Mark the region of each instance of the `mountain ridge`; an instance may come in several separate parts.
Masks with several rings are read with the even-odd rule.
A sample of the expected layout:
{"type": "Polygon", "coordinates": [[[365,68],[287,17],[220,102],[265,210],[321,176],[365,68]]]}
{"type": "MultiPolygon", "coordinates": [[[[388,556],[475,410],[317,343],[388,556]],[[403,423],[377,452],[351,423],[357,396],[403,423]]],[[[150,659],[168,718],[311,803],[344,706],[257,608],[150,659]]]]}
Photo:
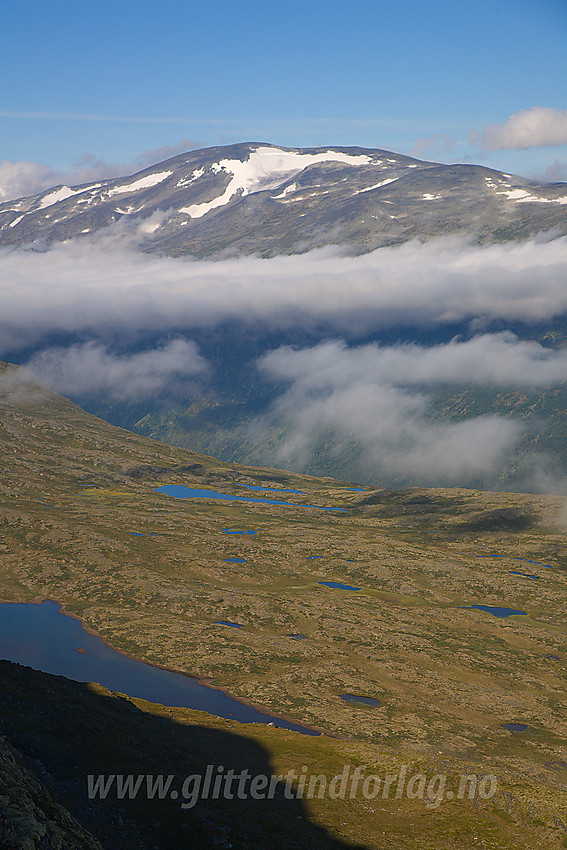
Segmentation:
{"type": "Polygon", "coordinates": [[[34,245],[90,237],[106,228],[118,227],[134,234],[140,248],[174,256],[188,254],[198,256],[257,254],[264,256],[299,253],[327,245],[343,245],[356,254],[418,238],[427,239],[449,234],[473,233],[480,242],[526,238],[540,231],[567,232],[567,183],[540,184],[477,164],[437,164],[384,150],[355,147],[288,148],[256,142],[200,149],[172,157],[128,176],[72,186],[60,185],[35,195],[0,204],[0,245],[34,245]]]}

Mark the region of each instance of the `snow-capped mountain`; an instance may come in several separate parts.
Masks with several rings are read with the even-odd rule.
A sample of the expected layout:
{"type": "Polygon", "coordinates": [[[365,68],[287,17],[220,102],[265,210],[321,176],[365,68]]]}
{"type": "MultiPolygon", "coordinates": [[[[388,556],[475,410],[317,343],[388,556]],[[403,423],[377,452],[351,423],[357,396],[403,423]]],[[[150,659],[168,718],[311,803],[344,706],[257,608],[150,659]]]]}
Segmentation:
{"type": "Polygon", "coordinates": [[[255,253],[266,256],[299,252],[327,244],[345,244],[358,253],[416,238],[425,238],[452,233],[470,233],[483,241],[525,238],[539,231],[554,229],[559,233],[567,233],[567,183],[539,184],[478,165],[441,165],[378,149],[346,148],[291,149],[260,143],[245,143],[194,151],[176,156],[128,177],[75,186],[57,186],[42,193],[0,205],[0,245],[58,241],[84,237],[112,225],[136,232],[141,248],[174,255],[189,254],[204,256],[220,252],[255,253]]]}

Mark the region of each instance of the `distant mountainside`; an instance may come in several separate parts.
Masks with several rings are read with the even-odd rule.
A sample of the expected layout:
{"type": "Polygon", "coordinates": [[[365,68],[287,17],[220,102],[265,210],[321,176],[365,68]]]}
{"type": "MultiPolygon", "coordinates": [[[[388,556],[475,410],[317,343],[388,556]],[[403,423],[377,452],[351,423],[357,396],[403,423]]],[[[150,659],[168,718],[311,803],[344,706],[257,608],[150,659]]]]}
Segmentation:
{"type": "Polygon", "coordinates": [[[71,187],[60,185],[40,194],[0,204],[0,245],[15,245],[76,239],[121,222],[138,235],[141,249],[175,255],[203,256],[221,253],[272,255],[295,253],[330,244],[350,245],[358,253],[416,238],[428,238],[446,234],[473,233],[478,239],[499,241],[527,237],[536,232],[553,229],[567,233],[567,183],[539,184],[485,167],[471,164],[442,165],[378,149],[357,148],[282,148],[262,143],[244,143],[192,151],[169,159],[127,177],[71,187]]]}

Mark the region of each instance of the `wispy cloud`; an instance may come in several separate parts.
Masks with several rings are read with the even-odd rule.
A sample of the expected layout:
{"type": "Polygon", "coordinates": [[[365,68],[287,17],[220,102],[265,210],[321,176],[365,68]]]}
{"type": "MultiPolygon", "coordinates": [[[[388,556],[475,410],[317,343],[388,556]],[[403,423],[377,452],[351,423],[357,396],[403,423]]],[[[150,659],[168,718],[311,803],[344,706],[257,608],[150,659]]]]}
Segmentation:
{"type": "Polygon", "coordinates": [[[178,338],[155,348],[135,353],[115,353],[100,343],[91,342],[64,347],[52,347],[39,351],[27,362],[27,368],[54,390],[66,396],[84,396],[101,395],[107,399],[138,400],[146,397],[186,395],[192,379],[205,377],[209,371],[209,365],[199,353],[194,342],[178,338]]]}
{"type": "MultiPolygon", "coordinates": [[[[352,349],[337,341],[298,351],[282,348],[267,354],[259,363],[260,370],[272,380],[288,382],[288,388],[273,404],[269,413],[258,418],[251,426],[252,437],[270,433],[284,433],[276,445],[276,459],[279,464],[300,469],[308,469],[315,452],[320,457],[322,451],[335,460],[356,446],[360,471],[366,480],[407,481],[431,485],[467,485],[488,477],[494,480],[518,444],[523,430],[521,422],[496,416],[479,416],[456,422],[433,422],[427,393],[407,386],[416,383],[426,384],[455,380],[460,383],[459,371],[454,366],[455,357],[465,366],[462,384],[475,372],[477,355],[484,348],[486,365],[495,344],[523,347],[511,339],[492,340],[485,336],[479,340],[436,347],[433,353],[417,346],[383,348],[373,345],[352,349]],[[413,375],[413,366],[420,361],[419,375],[413,375]]],[[[518,354],[518,375],[527,352],[518,354]]],[[[479,379],[483,371],[482,365],[477,373],[479,379]]]]}
{"type": "Polygon", "coordinates": [[[40,193],[58,184],[77,185],[98,180],[120,177],[180,153],[198,148],[202,144],[192,139],[184,138],[175,144],[163,146],[142,152],[133,160],[128,163],[110,163],[88,152],[79,157],[70,170],[55,170],[43,163],[24,161],[13,162],[6,160],[0,163],[0,202],[40,193]]]}
{"type": "MultiPolygon", "coordinates": [[[[344,455],[350,456],[350,474],[357,472],[363,480],[434,485],[495,486],[528,427],[520,419],[491,415],[474,416],[458,421],[438,421],[432,414],[431,389],[442,384],[469,388],[473,385],[518,388],[559,385],[567,382],[567,350],[552,351],[532,341],[522,341],[510,333],[484,334],[466,341],[456,340],[429,348],[417,345],[382,346],[375,344],[349,348],[341,339],[302,349],[282,347],[264,355],[257,364],[265,378],[287,387],[274,401],[269,412],[256,418],[249,426],[250,441],[260,445],[270,433],[283,435],[275,444],[276,463],[303,470],[312,469],[313,458],[326,459],[331,468],[344,455]]],[[[524,479],[531,488],[554,489],[558,480],[544,456],[524,458],[524,479]]]]}
{"type": "Polygon", "coordinates": [[[427,157],[431,157],[445,161],[454,157],[457,146],[457,141],[453,138],[444,133],[438,133],[429,137],[420,137],[410,151],[410,155],[418,158],[427,157]]]}
{"type": "Polygon", "coordinates": [[[535,175],[535,179],[536,179],[542,182],[562,182],[567,181],[567,162],[556,160],[544,169],[546,170],[535,175]]]}
{"type": "Polygon", "coordinates": [[[470,143],[480,146],[483,150],[525,149],[543,146],[558,146],[567,145],[567,112],[548,107],[535,106],[528,109],[523,109],[509,116],[503,124],[493,124],[485,126],[480,132],[474,131],[470,137],[470,143]]]}
{"type": "Polygon", "coordinates": [[[0,372],[0,403],[5,404],[17,404],[32,403],[45,396],[45,387],[37,377],[29,371],[21,367],[8,366],[7,368],[0,372]]]}
{"type": "Polygon", "coordinates": [[[384,383],[404,387],[436,385],[487,385],[499,387],[531,387],[552,385],[567,382],[567,349],[549,349],[532,340],[522,340],[510,332],[476,335],[467,341],[455,339],[447,343],[426,347],[416,344],[401,344],[387,347],[374,342],[364,346],[349,347],[343,340],[328,341],[307,349],[297,350],[288,346],[279,348],[265,355],[260,362],[260,367],[277,380],[300,381],[303,387],[312,391],[333,388],[338,382],[346,386],[362,377],[366,383],[384,383]]]}
{"type": "Polygon", "coordinates": [[[223,119],[187,117],[181,116],[167,117],[112,115],[90,113],[54,112],[32,111],[22,111],[0,110],[0,118],[53,120],[58,121],[80,121],[118,123],[141,123],[164,124],[197,124],[217,126],[221,126],[228,122],[223,119]]]}

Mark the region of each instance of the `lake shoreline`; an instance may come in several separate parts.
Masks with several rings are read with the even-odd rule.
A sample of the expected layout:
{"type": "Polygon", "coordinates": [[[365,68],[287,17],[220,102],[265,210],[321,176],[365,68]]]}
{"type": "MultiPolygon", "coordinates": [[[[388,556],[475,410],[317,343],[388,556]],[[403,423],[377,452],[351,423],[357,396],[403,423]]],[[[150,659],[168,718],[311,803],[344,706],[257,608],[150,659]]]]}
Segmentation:
{"type": "MultiPolygon", "coordinates": [[[[220,692],[239,703],[273,718],[277,727],[277,719],[295,724],[320,735],[340,740],[345,738],[322,727],[309,725],[283,713],[275,714],[260,704],[243,699],[220,686],[212,684],[214,680],[209,677],[198,677],[178,668],[147,661],[112,645],[95,630],[90,627],[79,615],[65,608],[64,603],[50,597],[42,596],[35,596],[31,599],[26,600],[18,599],[5,599],[0,596],[0,604],[42,604],[46,602],[51,602],[59,606],[61,613],[79,622],[86,633],[98,639],[109,649],[129,659],[163,671],[186,677],[209,689],[220,692]]],[[[258,724],[263,725],[260,721],[243,722],[229,718],[220,718],[237,723],[242,726],[258,724]]],[[[167,707],[184,708],[191,711],[198,711],[208,714],[212,717],[222,717],[200,709],[192,709],[186,706],[163,706],[167,707]]],[[[298,731],[278,727],[288,732],[294,732],[298,731]]],[[[138,699],[127,694],[123,694],[130,699],[138,699]]],[[[298,734],[307,734],[299,731],[298,734]]]]}

